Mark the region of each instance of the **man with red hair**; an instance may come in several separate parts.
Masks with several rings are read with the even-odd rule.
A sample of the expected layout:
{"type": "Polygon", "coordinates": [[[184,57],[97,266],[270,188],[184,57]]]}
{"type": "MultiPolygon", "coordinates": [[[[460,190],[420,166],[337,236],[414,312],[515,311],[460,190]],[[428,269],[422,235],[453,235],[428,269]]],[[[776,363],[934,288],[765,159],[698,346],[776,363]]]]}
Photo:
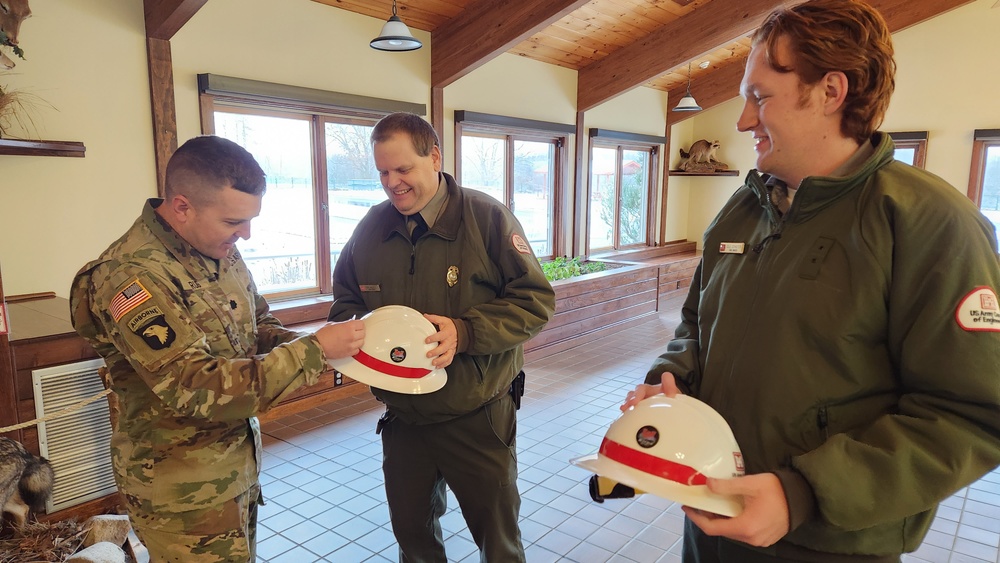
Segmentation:
{"type": "Polygon", "coordinates": [[[736,128],[753,135],[758,164],[705,232],[704,252],[673,340],[623,406],[625,410],[652,393],[691,394],[715,408],[729,422],[746,461],[746,477],[707,481],[711,491],[742,496],[745,508],[741,516],[726,518],[685,507],[684,562],[895,562],[921,544],[940,501],[995,468],[1000,461],[1000,317],[996,292],[1000,279],[994,228],[962,194],[936,176],[894,160],[890,136],[878,131],[893,90],[895,68],[890,33],[878,12],[859,0],[815,0],[771,14],[755,35],[741,88],[745,103],[736,128]]]}

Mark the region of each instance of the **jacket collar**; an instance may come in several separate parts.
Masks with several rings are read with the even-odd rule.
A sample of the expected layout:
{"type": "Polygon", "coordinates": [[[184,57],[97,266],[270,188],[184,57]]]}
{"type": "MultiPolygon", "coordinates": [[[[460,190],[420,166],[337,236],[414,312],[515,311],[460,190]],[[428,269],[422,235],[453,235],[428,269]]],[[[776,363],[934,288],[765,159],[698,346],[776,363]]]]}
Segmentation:
{"type": "MultiPolygon", "coordinates": [[[[799,222],[806,221],[826,207],[856,188],[865,184],[870,176],[877,170],[894,160],[894,145],[889,135],[881,132],[875,132],[870,140],[875,152],[858,168],[846,176],[839,177],[829,176],[809,176],[802,181],[789,210],[784,216],[784,220],[790,222],[799,222]]],[[[759,202],[773,218],[778,217],[778,210],[768,197],[772,184],[781,181],[768,174],[761,174],[756,170],[751,170],[746,176],[745,185],[753,191],[759,202]]]]}
{"type": "Polygon", "coordinates": [[[203,270],[202,275],[220,273],[239,259],[239,251],[233,248],[226,259],[216,261],[203,255],[178,234],[155,210],[165,202],[162,198],[150,198],[144,207],[140,220],[143,224],[180,263],[194,275],[198,269],[203,270]]]}
{"type": "MultiPolygon", "coordinates": [[[[462,189],[451,175],[441,172],[444,179],[448,193],[446,205],[428,232],[450,241],[456,240],[461,223],[464,200],[462,189]]],[[[384,241],[396,234],[408,239],[408,234],[406,226],[406,218],[389,201],[379,204],[385,206],[382,215],[382,228],[381,239],[384,241]]]]}

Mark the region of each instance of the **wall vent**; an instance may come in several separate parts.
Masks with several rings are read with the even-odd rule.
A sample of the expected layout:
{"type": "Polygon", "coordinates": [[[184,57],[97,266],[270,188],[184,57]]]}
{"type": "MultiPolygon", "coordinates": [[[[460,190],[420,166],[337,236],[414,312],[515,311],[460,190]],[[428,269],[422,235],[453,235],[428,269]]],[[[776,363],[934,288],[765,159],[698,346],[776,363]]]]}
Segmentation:
{"type": "MultiPolygon", "coordinates": [[[[48,514],[117,492],[110,455],[111,428],[107,398],[102,398],[82,408],[37,425],[40,454],[51,462],[56,477],[52,497],[46,508],[48,514]]],[[[100,359],[86,361],[32,371],[36,416],[40,418],[63,409],[102,392],[104,388],[97,370],[105,363],[100,359]]]]}

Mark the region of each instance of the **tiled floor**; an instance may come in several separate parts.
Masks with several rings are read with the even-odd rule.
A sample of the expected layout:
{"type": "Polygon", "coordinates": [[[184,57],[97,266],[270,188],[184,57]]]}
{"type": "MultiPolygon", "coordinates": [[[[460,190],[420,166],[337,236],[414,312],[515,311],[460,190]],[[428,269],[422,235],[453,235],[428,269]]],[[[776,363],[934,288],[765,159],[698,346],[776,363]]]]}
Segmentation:
{"type": "MultiPolygon", "coordinates": [[[[609,424],[617,417],[620,400],[642,378],[652,359],[665,347],[677,318],[678,302],[673,307],[648,321],[603,340],[528,362],[528,389],[520,411],[517,443],[522,500],[521,527],[528,563],[563,562],[679,562],[682,513],[675,504],[648,494],[629,500],[590,501],[585,483],[591,474],[568,463],[570,458],[595,452],[609,424]]],[[[398,561],[397,550],[389,523],[380,467],[381,444],[373,429],[382,408],[368,393],[265,424],[264,470],[261,478],[267,503],[260,511],[258,562],[275,563],[398,561]]],[[[1000,563],[1000,473],[999,469],[945,501],[922,548],[902,560],[906,563],[1000,563]]],[[[453,496],[449,495],[449,510],[442,519],[449,561],[476,562],[479,556],[453,496]]]]}

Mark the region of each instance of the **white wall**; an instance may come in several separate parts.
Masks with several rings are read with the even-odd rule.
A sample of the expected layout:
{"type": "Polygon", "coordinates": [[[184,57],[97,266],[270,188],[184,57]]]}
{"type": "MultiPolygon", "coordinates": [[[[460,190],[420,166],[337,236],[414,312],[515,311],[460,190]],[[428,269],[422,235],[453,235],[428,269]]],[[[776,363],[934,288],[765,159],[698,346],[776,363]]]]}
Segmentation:
{"type": "Polygon", "coordinates": [[[576,121],[577,73],[571,70],[547,64],[510,54],[502,54],[449,85],[444,91],[445,123],[442,142],[445,148],[445,170],[454,173],[454,111],[461,110],[564,124],[574,126],[576,121]]]}
{"type": "MultiPolygon", "coordinates": [[[[39,106],[34,113],[36,128],[28,137],[86,143],[86,158],[66,158],[0,155],[0,265],[6,294],[52,291],[65,297],[74,272],[120,235],[137,216],[144,200],[156,193],[142,4],[137,0],[32,0],[33,17],[22,25],[21,42],[28,59],[0,78],[7,87],[35,94],[55,108],[39,106]]],[[[334,9],[309,0],[281,0],[279,10],[266,0],[211,0],[172,39],[179,142],[201,133],[195,75],[204,72],[428,104],[431,47],[429,34],[414,30],[426,47],[412,53],[383,53],[367,47],[384,21],[334,9]]],[[[1000,27],[1000,9],[989,9],[996,0],[980,0],[897,35],[898,87],[883,130],[929,130],[928,167],[963,190],[967,183],[973,128],[1000,128],[1000,107],[995,100],[1000,80],[990,39],[1000,27]]],[[[445,89],[446,161],[451,159],[453,109],[460,109],[575,124],[576,72],[504,54],[445,89]]],[[[667,239],[701,240],[703,230],[741,178],[672,178],[668,198],[667,239]]],[[[736,99],[674,126],[670,157],[675,164],[678,149],[700,138],[720,139],[720,157],[743,174],[754,164],[750,137],[734,132],[740,102],[736,99]]],[[[585,113],[585,125],[661,136],[666,107],[661,93],[639,87],[585,113]]]]}
{"type": "Polygon", "coordinates": [[[142,4],[134,0],[37,0],[31,3],[33,14],[20,28],[20,42],[28,60],[17,60],[14,71],[0,74],[4,87],[32,94],[41,100],[30,114],[36,131],[11,130],[8,136],[84,142],[87,150],[84,158],[0,156],[0,266],[6,295],[50,291],[66,296],[74,273],[122,233],[135,219],[145,198],[155,195],[155,174],[142,4]]]}
{"type": "Polygon", "coordinates": [[[897,63],[896,90],[881,129],[885,131],[928,131],[928,144],[925,168],[940,176],[965,194],[968,188],[974,129],[1000,129],[1000,63],[997,59],[996,36],[1000,29],[1000,6],[992,8],[996,0],[977,1],[895,34],[893,38],[897,63]]]}
{"type": "Polygon", "coordinates": [[[179,142],[201,133],[196,74],[207,73],[423,104],[430,108],[430,35],[425,32],[411,30],[426,46],[416,51],[391,53],[373,50],[368,43],[379,34],[384,21],[333,8],[310,0],[213,0],[204,5],[171,41],[179,142]]]}

